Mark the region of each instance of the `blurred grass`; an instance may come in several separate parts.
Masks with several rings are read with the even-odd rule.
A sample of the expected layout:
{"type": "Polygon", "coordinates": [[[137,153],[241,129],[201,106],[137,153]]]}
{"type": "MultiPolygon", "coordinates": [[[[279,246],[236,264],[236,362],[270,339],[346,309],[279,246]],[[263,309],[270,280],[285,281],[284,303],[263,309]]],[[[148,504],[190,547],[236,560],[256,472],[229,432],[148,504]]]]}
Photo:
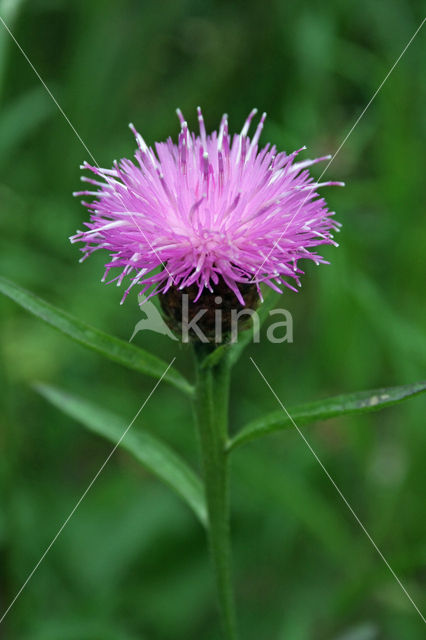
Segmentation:
{"type": "MultiPolygon", "coordinates": [[[[179,105],[194,126],[196,105],[202,104],[209,129],[216,126],[224,110],[237,131],[252,105],[269,112],[263,137],[290,151],[307,143],[309,156],[334,152],[424,16],[420,1],[302,3],[165,0],[161,3],[66,0],[2,1],[1,14],[101,165],[134,151],[126,123],[133,121],[150,143],[178,132],[174,109],[179,105]]],[[[308,269],[300,295],[285,293],[285,304],[295,319],[295,342],[291,345],[254,344],[249,349],[285,405],[365,388],[408,383],[426,377],[426,307],[423,302],[426,237],[424,180],[426,124],[425,33],[420,34],[327,172],[349,184],[345,190],[329,190],[326,197],[344,225],[338,249],[326,249],[332,266],[308,269]]],[[[236,452],[233,469],[235,569],[242,637],[249,640],[416,640],[424,637],[424,625],[334,491],[297,434],[289,431],[236,452]]],[[[15,640],[219,639],[219,633],[203,533],[184,505],[122,451],[112,461],[7,617],[3,636],[15,640]]],[[[9,603],[106,456],[110,446],[46,404],[29,389],[35,378],[67,388],[130,418],[153,384],[67,341],[4,299],[0,299],[1,326],[0,487],[1,610],[9,603]]],[[[102,255],[79,266],[76,249],[66,240],[82,223],[84,211],[70,195],[79,183],[79,164],[88,156],[5,31],[0,27],[0,272],[84,320],[127,341],[139,316],[135,296],[120,308],[120,290],[100,285],[102,255]]],[[[420,398],[386,412],[321,424],[308,430],[310,441],[421,609],[425,609],[426,519],[424,509],[425,400],[420,398]]],[[[194,464],[196,448],[188,402],[176,391],[161,385],[136,425],[166,439],[194,464]]],[[[237,366],[233,387],[232,420],[234,427],[277,407],[245,355],[237,366]]],[[[177,348],[163,336],[138,334],[136,342],[170,361],[177,348]]],[[[190,377],[188,351],[179,347],[176,364],[190,377]]]]}

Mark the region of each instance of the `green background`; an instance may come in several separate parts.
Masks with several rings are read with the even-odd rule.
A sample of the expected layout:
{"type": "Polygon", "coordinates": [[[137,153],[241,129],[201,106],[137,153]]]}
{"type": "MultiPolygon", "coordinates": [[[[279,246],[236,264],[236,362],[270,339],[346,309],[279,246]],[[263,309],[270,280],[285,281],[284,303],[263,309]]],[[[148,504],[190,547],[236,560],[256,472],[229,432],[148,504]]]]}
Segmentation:
{"type": "MultiPolygon", "coordinates": [[[[163,0],[159,2],[114,1],[2,0],[0,12],[101,167],[111,165],[113,159],[132,155],[135,145],[126,123],[133,121],[149,143],[179,132],[174,109],[180,106],[192,126],[196,125],[195,106],[202,104],[208,129],[215,128],[223,112],[229,113],[231,130],[238,131],[252,106],[269,112],[262,139],[290,152],[306,143],[309,157],[335,152],[421,21],[423,2],[371,1],[288,2],[163,0]]],[[[323,191],[343,225],[339,247],[323,250],[332,266],[307,266],[301,293],[286,292],[281,302],[294,316],[294,344],[251,346],[234,372],[231,422],[233,431],[249,419],[277,408],[276,402],[247,357],[252,354],[286,406],[339,393],[415,381],[426,377],[426,308],[424,303],[426,88],[424,74],[426,33],[420,33],[326,173],[328,178],[346,180],[347,188],[323,191]]],[[[416,640],[424,637],[426,627],[297,433],[288,431],[248,445],[235,453],[232,473],[234,568],[241,636],[246,640],[416,640]]],[[[220,633],[203,531],[186,506],[124,452],[117,452],[0,627],[0,636],[13,640],[126,640],[219,639],[220,633]]],[[[56,384],[122,414],[125,427],[155,383],[81,348],[1,298],[0,441],[0,605],[4,611],[112,448],[46,403],[30,387],[35,380],[56,384]]],[[[78,249],[67,241],[87,216],[71,192],[79,187],[79,164],[89,156],[4,28],[0,24],[0,273],[96,326],[127,340],[140,316],[134,292],[120,307],[121,289],[99,284],[105,255],[96,255],[80,266],[78,249]]],[[[425,398],[380,413],[320,423],[305,430],[310,442],[420,608],[426,606],[425,398]]],[[[188,401],[172,388],[161,384],[134,426],[161,436],[197,465],[197,448],[188,401]]],[[[139,333],[135,342],[170,360],[191,377],[190,353],[161,335],[139,333]]]]}

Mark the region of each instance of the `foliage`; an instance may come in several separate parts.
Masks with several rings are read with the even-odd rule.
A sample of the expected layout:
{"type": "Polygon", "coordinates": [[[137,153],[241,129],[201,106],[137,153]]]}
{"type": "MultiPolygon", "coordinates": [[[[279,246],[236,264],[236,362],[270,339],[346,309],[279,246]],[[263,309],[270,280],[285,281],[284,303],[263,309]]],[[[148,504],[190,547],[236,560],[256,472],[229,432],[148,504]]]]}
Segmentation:
{"type": "MultiPolygon", "coordinates": [[[[95,327],[93,335],[125,352],[143,375],[104,358],[89,349],[81,349],[3,296],[1,300],[1,480],[0,537],[3,570],[0,585],[2,609],[9,603],[113,447],[77,425],[62,397],[102,407],[97,416],[119,415],[124,429],[171,359],[178,356],[168,385],[162,383],[134,426],[134,443],[166,442],[187,461],[177,458],[187,491],[203,520],[195,469],[197,457],[188,399],[179,390],[191,392],[188,352],[159,335],[140,333],[132,346],[127,343],[140,314],[134,297],[119,307],[120,290],[98,285],[102,270],[101,256],[79,266],[66,238],[81,226],[84,213],[68,194],[78,186],[80,162],[89,157],[6,32],[0,29],[0,164],[0,273],[65,312],[64,318],[95,327]],[[35,379],[50,391],[53,407],[31,389],[35,379]]],[[[269,112],[263,140],[291,150],[307,143],[310,157],[335,151],[422,19],[420,2],[360,3],[351,7],[339,0],[324,5],[272,2],[268,9],[254,1],[196,3],[191,0],[164,3],[64,2],[0,2],[2,14],[100,165],[131,152],[134,145],[125,125],[132,120],[150,143],[178,132],[172,110],[179,105],[194,123],[195,106],[201,102],[210,129],[225,110],[236,127],[252,105],[269,112]]],[[[235,444],[242,428],[279,407],[248,359],[253,356],[285,406],[295,406],[298,425],[307,399],[334,397],[350,390],[403,386],[401,397],[426,375],[426,308],[421,301],[426,228],[423,223],[422,163],[426,125],[422,58],[426,41],[420,33],[330,167],[328,174],[349,184],[345,191],[327,195],[344,223],[340,249],[326,249],[332,265],[317,271],[309,266],[301,295],[286,293],[283,301],[295,320],[295,344],[249,344],[235,361],[230,415],[235,444]]],[[[419,640],[424,634],[422,622],[294,430],[286,430],[232,452],[233,523],[238,610],[244,639],[419,640]]],[[[216,640],[219,636],[202,527],[174,495],[120,447],[4,621],[6,636],[12,640],[201,638],[216,640]]],[[[376,413],[339,415],[303,430],[307,437],[420,608],[424,610],[425,519],[424,514],[424,397],[376,413]]],[[[309,418],[323,418],[319,401],[309,407],[309,418]]],[[[94,420],[89,427],[98,433],[108,422],[94,420]]],[[[268,425],[282,426],[282,413],[273,415],[268,425]]]]}

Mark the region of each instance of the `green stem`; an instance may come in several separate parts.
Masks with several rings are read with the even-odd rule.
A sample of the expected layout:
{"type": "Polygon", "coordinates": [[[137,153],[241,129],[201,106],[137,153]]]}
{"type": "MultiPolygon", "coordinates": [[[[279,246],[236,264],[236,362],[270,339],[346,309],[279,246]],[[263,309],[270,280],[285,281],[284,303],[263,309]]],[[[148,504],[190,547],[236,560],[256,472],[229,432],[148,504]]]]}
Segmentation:
{"type": "Polygon", "coordinates": [[[227,358],[223,358],[217,365],[203,367],[203,361],[208,352],[205,345],[197,344],[194,349],[197,366],[197,379],[195,397],[195,412],[200,441],[204,472],[204,480],[208,513],[208,534],[210,550],[214,569],[219,603],[226,640],[236,640],[237,636],[234,600],[230,564],[231,558],[229,517],[228,458],[226,451],[226,445],[228,433],[228,407],[230,372],[227,358]]]}

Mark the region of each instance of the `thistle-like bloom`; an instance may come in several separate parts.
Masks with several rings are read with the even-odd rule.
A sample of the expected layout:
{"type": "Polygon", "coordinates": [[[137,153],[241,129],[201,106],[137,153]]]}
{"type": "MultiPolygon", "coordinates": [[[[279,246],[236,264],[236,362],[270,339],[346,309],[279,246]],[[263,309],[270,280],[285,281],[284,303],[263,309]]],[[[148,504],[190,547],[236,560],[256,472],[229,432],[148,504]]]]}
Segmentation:
{"type": "Polygon", "coordinates": [[[93,202],[83,202],[90,212],[90,222],[84,224],[87,228],[70,238],[72,242],[84,241],[82,261],[97,249],[106,249],[110,255],[103,282],[112,268],[120,268],[120,273],[113,279],[119,286],[127,275],[130,285],[125,292],[123,301],[132,286],[139,285],[141,294],[151,289],[148,297],[160,292],[165,293],[172,287],[181,290],[192,285],[198,287],[196,300],[206,289],[211,292],[220,281],[232,290],[240,303],[245,304],[240,291],[242,283],[264,283],[279,291],[282,285],[294,289],[294,284],[300,285],[299,260],[309,258],[317,264],[327,262],[313,250],[319,245],[334,244],[332,232],[340,227],[317,192],[318,187],[343,184],[335,182],[316,183],[306,168],[331,156],[295,162],[296,157],[305,147],[288,155],[268,144],[260,150],[258,144],[266,115],[263,114],[252,138],[247,135],[256,110],[251,112],[239,134],[229,135],[227,116],[223,116],[218,132],[207,135],[202,114],[198,107],[199,135],[190,132],[181,111],[177,111],[181,126],[177,145],[170,138],[165,142],[155,144],[155,150],[147,145],[134,126],[129,125],[137,140],[136,163],[126,159],[115,161],[112,169],[104,169],[84,163],[82,168],[91,170],[99,180],[83,177],[83,181],[96,186],[96,191],[80,191],[73,195],[94,197],[93,202]]]}

